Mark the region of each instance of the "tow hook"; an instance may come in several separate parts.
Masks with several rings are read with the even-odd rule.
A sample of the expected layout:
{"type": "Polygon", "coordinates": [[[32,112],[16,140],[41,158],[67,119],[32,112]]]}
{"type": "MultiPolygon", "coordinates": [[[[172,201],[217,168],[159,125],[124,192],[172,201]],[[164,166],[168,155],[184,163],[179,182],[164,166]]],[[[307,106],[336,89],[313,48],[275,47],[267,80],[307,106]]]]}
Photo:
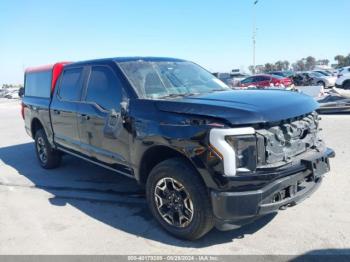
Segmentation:
{"type": "Polygon", "coordinates": [[[295,202],[289,203],[278,208],[281,210],[285,210],[289,207],[295,206],[297,204],[295,202]]]}
{"type": "Polygon", "coordinates": [[[281,206],[279,209],[282,210],[286,210],[288,206],[286,205],[281,206]]]}

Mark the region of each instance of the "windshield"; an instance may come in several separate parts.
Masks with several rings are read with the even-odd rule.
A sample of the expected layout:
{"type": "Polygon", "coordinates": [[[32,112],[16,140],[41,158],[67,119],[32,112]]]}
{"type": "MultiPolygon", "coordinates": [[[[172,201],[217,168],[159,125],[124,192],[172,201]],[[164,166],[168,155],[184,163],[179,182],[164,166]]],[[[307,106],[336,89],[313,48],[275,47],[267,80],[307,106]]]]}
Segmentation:
{"type": "Polygon", "coordinates": [[[289,77],[293,75],[293,73],[289,71],[272,71],[274,72],[269,72],[269,74],[276,76],[276,75],[278,76],[285,77],[289,77]]]}
{"type": "Polygon", "coordinates": [[[324,77],[324,75],[318,72],[311,72],[310,75],[314,77],[324,77]]]}
{"type": "Polygon", "coordinates": [[[270,75],[273,77],[279,79],[281,79],[286,78],[282,75],[278,75],[274,73],[275,74],[270,75]]]}
{"type": "Polygon", "coordinates": [[[277,76],[284,76],[283,72],[269,72],[269,74],[277,76]]]}
{"type": "Polygon", "coordinates": [[[231,90],[227,85],[199,66],[190,62],[153,62],[139,60],[141,61],[118,62],[118,65],[126,76],[140,97],[152,99],[181,96],[200,94],[218,91],[231,90]]]}
{"type": "Polygon", "coordinates": [[[315,71],[325,76],[331,76],[331,74],[329,72],[325,71],[315,71]]]}

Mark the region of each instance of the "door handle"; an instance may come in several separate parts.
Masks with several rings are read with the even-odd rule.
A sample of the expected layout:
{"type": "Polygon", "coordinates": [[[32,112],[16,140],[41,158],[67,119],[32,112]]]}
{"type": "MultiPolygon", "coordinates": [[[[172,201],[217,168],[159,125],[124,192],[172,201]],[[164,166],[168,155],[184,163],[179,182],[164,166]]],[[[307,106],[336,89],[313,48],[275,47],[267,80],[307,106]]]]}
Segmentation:
{"type": "Polygon", "coordinates": [[[84,120],[89,120],[90,118],[90,116],[85,114],[81,114],[80,117],[84,120]]]}
{"type": "Polygon", "coordinates": [[[53,111],[55,115],[59,115],[60,113],[60,111],[59,110],[55,110],[53,111]]]}

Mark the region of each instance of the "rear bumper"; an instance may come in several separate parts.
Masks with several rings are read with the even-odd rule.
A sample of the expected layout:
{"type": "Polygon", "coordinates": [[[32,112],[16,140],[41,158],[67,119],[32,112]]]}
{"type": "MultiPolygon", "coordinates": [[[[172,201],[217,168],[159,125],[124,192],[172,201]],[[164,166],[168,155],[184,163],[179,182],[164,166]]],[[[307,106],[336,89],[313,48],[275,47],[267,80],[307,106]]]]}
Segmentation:
{"type": "Polygon", "coordinates": [[[322,169],[321,175],[313,166],[315,162],[309,161],[305,170],[281,178],[273,181],[262,188],[258,190],[239,192],[226,192],[212,191],[211,196],[213,211],[216,221],[216,227],[221,230],[229,230],[251,222],[264,215],[275,212],[281,209],[296,205],[311,195],[320,185],[322,181],[324,173],[329,171],[329,165],[328,158],[335,156],[334,150],[328,149],[320,156],[316,156],[318,160],[323,158],[324,162],[317,162],[318,170],[322,169]]]}

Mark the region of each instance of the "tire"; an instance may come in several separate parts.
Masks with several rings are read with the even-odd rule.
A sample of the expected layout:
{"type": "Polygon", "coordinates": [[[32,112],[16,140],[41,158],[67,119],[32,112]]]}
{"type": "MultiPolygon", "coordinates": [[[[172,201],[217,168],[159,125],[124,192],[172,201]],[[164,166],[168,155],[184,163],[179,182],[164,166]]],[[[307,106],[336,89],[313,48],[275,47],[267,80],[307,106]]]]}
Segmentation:
{"type": "Polygon", "coordinates": [[[166,231],[179,238],[189,240],[194,240],[200,238],[212,229],[214,225],[214,217],[212,211],[211,203],[207,188],[195,170],[181,158],[173,158],[164,161],[155,166],[152,170],[147,180],[146,191],[148,205],[153,215],[158,222],[166,231]],[[164,213],[173,213],[173,219],[168,215],[164,215],[164,213]],[[170,200],[172,194],[176,194],[174,199],[170,200]],[[168,196],[164,192],[168,189],[168,196]],[[177,207],[179,211],[173,212],[177,207]],[[180,211],[183,215],[180,219],[180,211]],[[193,212],[188,212],[192,209],[193,212]]]}
{"type": "Polygon", "coordinates": [[[326,87],[325,83],[323,81],[319,81],[318,83],[317,81],[317,85],[322,86],[324,89],[326,87]]]}
{"type": "Polygon", "coordinates": [[[345,82],[344,81],[343,88],[346,89],[350,89],[350,80],[349,80],[345,82]]]}
{"type": "Polygon", "coordinates": [[[36,131],[35,136],[35,149],[37,157],[38,160],[41,166],[46,169],[51,169],[55,168],[59,166],[61,162],[61,153],[58,151],[53,149],[48,141],[45,133],[43,129],[40,129],[36,131]]]}

